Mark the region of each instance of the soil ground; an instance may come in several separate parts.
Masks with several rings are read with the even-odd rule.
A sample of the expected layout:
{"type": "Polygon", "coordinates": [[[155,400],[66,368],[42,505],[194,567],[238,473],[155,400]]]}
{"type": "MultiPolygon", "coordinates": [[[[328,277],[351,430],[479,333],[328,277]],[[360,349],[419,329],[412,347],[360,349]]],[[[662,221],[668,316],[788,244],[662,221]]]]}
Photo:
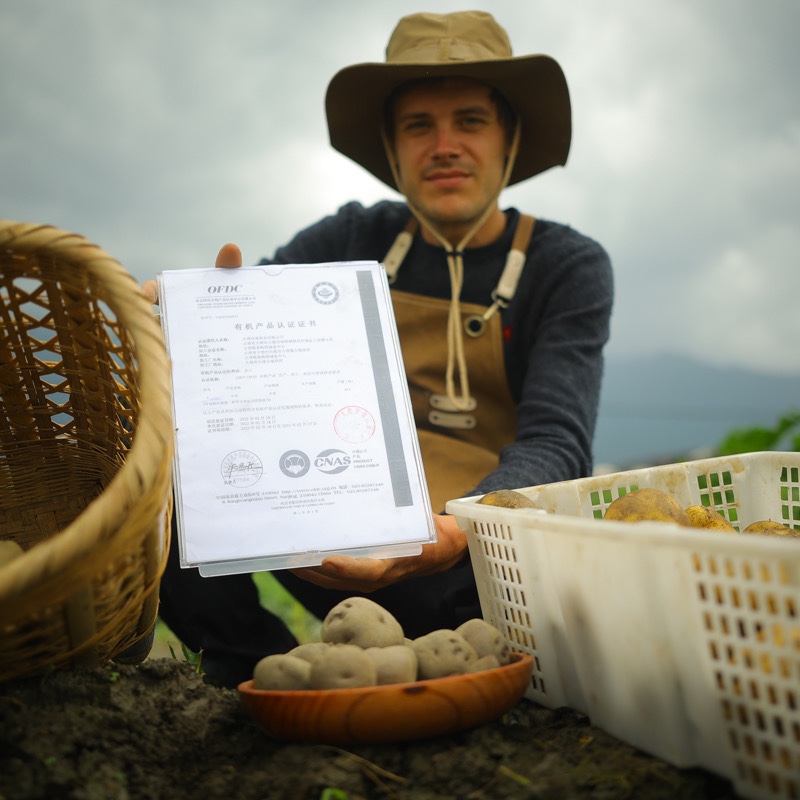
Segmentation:
{"type": "Polygon", "coordinates": [[[145,799],[208,800],[484,800],[592,798],[596,800],[731,800],[736,797],[728,782],[701,769],[679,770],[613,738],[570,709],[547,710],[524,699],[500,720],[460,734],[401,745],[332,747],[271,740],[243,711],[236,691],[207,685],[191,664],[170,658],[152,658],[137,667],[112,665],[87,671],[62,671],[0,685],[0,800],[140,800],[145,799]]]}

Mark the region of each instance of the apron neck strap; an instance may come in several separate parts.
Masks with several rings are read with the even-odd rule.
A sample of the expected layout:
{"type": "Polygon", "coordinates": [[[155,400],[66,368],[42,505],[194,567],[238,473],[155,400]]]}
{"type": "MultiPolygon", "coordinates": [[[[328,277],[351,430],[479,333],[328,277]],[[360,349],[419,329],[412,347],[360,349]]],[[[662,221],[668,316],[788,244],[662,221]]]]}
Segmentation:
{"type": "Polygon", "coordinates": [[[488,320],[497,310],[506,308],[513,298],[526,261],[527,251],[535,223],[535,218],[529,215],[522,214],[519,219],[511,247],[507,255],[505,266],[497,285],[491,294],[493,303],[483,316],[484,321],[488,320]]]}
{"type": "MultiPolygon", "coordinates": [[[[448,267],[450,271],[451,289],[452,294],[447,326],[448,361],[445,379],[448,399],[457,410],[465,410],[470,407],[471,401],[469,390],[459,299],[463,280],[463,260],[461,251],[453,251],[451,247],[447,253],[448,267]],[[457,363],[460,385],[460,397],[455,393],[455,367],[457,363]]],[[[472,318],[466,321],[466,333],[473,337],[482,335],[487,321],[501,308],[507,307],[514,294],[525,263],[527,249],[534,225],[534,218],[521,214],[501,277],[491,296],[493,303],[477,321],[472,318]]],[[[395,281],[398,269],[409,250],[419,225],[416,217],[412,215],[404,230],[399,233],[384,260],[384,264],[390,285],[395,281]]]]}
{"type": "MultiPolygon", "coordinates": [[[[501,277],[492,294],[493,307],[505,308],[513,297],[525,263],[526,255],[535,223],[535,217],[521,213],[501,277]]],[[[419,228],[419,221],[412,215],[405,227],[398,235],[385,257],[383,262],[390,285],[394,283],[399,269],[410,249],[414,236],[419,228]]]]}
{"type": "Polygon", "coordinates": [[[404,229],[399,233],[383,261],[390,286],[395,282],[398,270],[406,256],[411,246],[414,236],[419,228],[419,221],[412,215],[409,220],[404,229]]]}

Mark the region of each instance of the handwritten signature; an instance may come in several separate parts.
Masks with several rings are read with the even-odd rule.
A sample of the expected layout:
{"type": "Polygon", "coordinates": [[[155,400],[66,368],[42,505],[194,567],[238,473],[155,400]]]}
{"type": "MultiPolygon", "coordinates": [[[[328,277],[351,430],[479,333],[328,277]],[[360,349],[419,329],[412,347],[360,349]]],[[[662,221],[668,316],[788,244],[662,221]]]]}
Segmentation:
{"type": "Polygon", "coordinates": [[[239,474],[254,473],[260,471],[260,465],[258,462],[250,461],[243,461],[239,462],[233,462],[226,465],[225,478],[231,478],[235,474],[239,474]]]}

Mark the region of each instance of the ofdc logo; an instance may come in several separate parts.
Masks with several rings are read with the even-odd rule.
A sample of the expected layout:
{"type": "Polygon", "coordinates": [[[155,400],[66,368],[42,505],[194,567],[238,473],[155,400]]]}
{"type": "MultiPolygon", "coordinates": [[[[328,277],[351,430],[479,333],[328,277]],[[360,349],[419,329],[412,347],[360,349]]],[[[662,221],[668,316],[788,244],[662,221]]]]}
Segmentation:
{"type": "Polygon", "coordinates": [[[242,287],[242,285],[211,285],[207,287],[207,292],[213,294],[225,294],[238,293],[242,287]]]}
{"type": "Polygon", "coordinates": [[[346,453],[337,449],[329,449],[319,453],[314,460],[314,466],[320,471],[326,474],[337,474],[346,470],[351,464],[351,457],[346,453]]]}

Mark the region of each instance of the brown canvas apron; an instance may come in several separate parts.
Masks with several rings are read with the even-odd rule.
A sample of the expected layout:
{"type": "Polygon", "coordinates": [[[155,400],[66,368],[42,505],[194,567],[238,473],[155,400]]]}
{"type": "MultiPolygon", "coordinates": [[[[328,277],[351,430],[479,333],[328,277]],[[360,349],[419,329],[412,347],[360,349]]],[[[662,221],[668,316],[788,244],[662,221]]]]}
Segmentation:
{"type": "MultiPolygon", "coordinates": [[[[489,473],[497,467],[499,450],[514,440],[517,417],[516,404],[509,390],[504,360],[501,314],[487,314],[490,308],[474,304],[461,303],[462,323],[487,317],[481,334],[465,336],[464,344],[472,403],[467,411],[454,410],[446,397],[445,374],[447,359],[446,332],[450,301],[392,290],[391,295],[433,512],[444,512],[446,502],[467,494],[489,473]]],[[[532,226],[532,219],[515,239],[512,249],[525,253],[532,226]]]]}

